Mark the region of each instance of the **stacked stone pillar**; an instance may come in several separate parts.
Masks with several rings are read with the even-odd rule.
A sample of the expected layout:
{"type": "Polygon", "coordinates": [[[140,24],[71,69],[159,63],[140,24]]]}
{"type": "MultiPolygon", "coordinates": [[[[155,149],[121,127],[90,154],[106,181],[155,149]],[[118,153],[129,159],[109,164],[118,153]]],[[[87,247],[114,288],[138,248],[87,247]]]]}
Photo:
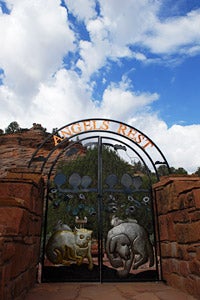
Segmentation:
{"type": "Polygon", "coordinates": [[[163,177],[160,182],[154,185],[154,198],[157,206],[159,235],[161,250],[161,262],[163,279],[170,285],[193,295],[199,299],[200,295],[200,178],[193,176],[181,176],[175,177],[172,176],[168,177],[163,177]]]}
{"type": "Polygon", "coordinates": [[[0,299],[4,300],[23,299],[28,290],[36,284],[37,271],[40,254],[41,226],[42,222],[43,198],[43,181],[40,174],[28,172],[27,170],[16,170],[13,172],[9,172],[6,178],[0,180],[0,299]]]}

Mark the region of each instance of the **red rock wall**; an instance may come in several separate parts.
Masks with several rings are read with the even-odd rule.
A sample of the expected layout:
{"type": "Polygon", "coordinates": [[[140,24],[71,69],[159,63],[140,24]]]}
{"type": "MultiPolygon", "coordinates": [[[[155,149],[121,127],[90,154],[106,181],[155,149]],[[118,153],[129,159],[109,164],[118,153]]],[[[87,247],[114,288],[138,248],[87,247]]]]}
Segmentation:
{"type": "MultiPolygon", "coordinates": [[[[8,170],[15,168],[22,168],[27,167],[30,160],[37,147],[40,146],[43,141],[47,138],[49,134],[41,130],[29,129],[31,130],[24,131],[17,133],[0,135],[0,163],[1,167],[0,172],[0,178],[5,177],[8,170]]],[[[40,155],[44,155],[44,156],[48,155],[49,151],[54,147],[53,139],[42,148],[40,155]]],[[[37,169],[34,170],[37,171],[37,169]]]]}
{"type": "MultiPolygon", "coordinates": [[[[6,134],[0,135],[0,178],[4,178],[9,170],[16,168],[27,168],[32,157],[35,152],[42,143],[49,137],[50,137],[50,133],[44,132],[43,130],[31,128],[31,129],[16,133],[10,134],[6,134]]],[[[62,144],[59,148],[54,151],[48,160],[43,170],[43,176],[45,179],[55,159],[60,152],[64,148],[69,144],[66,140],[66,143],[62,144]]],[[[55,147],[53,138],[50,138],[40,149],[35,157],[47,157],[51,150],[55,147]]],[[[30,169],[37,172],[41,171],[41,167],[44,161],[38,161],[36,162],[32,162],[30,169]]],[[[85,154],[85,149],[78,143],[74,146],[79,149],[79,154],[85,154]]],[[[59,158],[66,161],[72,159],[65,156],[65,150],[59,158]]]]}
{"type": "Polygon", "coordinates": [[[40,174],[22,173],[9,173],[6,179],[0,179],[0,299],[3,300],[23,299],[28,290],[35,284],[36,280],[38,263],[40,255],[41,226],[42,222],[43,192],[43,181],[41,178],[40,174]]]}
{"type": "Polygon", "coordinates": [[[163,177],[161,181],[154,185],[154,195],[157,203],[159,232],[161,245],[161,261],[163,278],[168,284],[191,294],[199,299],[200,299],[200,178],[192,176],[176,177],[163,177]]]}

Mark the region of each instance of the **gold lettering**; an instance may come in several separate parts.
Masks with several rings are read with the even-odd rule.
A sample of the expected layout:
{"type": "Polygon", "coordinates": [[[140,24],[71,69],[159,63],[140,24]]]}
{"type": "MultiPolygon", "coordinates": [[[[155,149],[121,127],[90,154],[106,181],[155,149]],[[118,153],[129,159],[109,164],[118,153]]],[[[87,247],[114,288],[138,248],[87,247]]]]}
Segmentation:
{"type": "Polygon", "coordinates": [[[83,123],[84,127],[84,131],[89,131],[93,129],[91,126],[91,121],[84,121],[83,123]]]}
{"type": "Polygon", "coordinates": [[[127,135],[127,137],[128,137],[133,140],[136,141],[135,134],[136,136],[137,131],[133,130],[135,129],[130,129],[127,135]]]}
{"type": "Polygon", "coordinates": [[[96,120],[92,120],[93,126],[93,130],[97,130],[96,124],[96,120]]]}
{"type": "Polygon", "coordinates": [[[137,141],[138,144],[140,144],[145,137],[143,135],[139,134],[137,138],[138,138],[137,141]]]}
{"type": "MultiPolygon", "coordinates": [[[[98,120],[90,120],[84,121],[80,123],[75,123],[62,129],[60,132],[62,136],[63,137],[59,137],[53,134],[53,138],[55,146],[57,145],[64,139],[74,135],[74,134],[78,134],[82,132],[96,130],[100,130],[105,131],[109,130],[110,122],[109,120],[103,120],[101,121],[97,119],[98,120]]],[[[119,126],[116,132],[121,135],[126,137],[138,144],[144,144],[140,146],[143,147],[141,148],[145,149],[150,146],[151,147],[155,146],[154,145],[150,140],[136,130],[128,126],[123,124],[119,124],[119,126]]]]}
{"type": "Polygon", "coordinates": [[[53,135],[54,143],[55,146],[60,143],[63,139],[64,138],[61,138],[55,135],[53,135]]]}
{"type": "Polygon", "coordinates": [[[118,133],[123,135],[126,136],[125,130],[127,129],[127,126],[126,126],[122,124],[121,123],[117,131],[118,133]]]}
{"type": "Polygon", "coordinates": [[[104,120],[102,123],[101,127],[100,125],[100,130],[106,130],[104,131],[108,130],[109,126],[109,123],[111,122],[104,120]]]}
{"type": "Polygon", "coordinates": [[[141,147],[144,149],[148,146],[150,145],[152,147],[155,145],[150,141],[149,141],[143,146],[141,147]]]}
{"type": "Polygon", "coordinates": [[[66,127],[62,130],[61,131],[61,132],[64,137],[71,136],[72,134],[72,133],[68,127],[66,127]]]}
{"type": "Polygon", "coordinates": [[[75,134],[79,133],[83,130],[81,130],[81,125],[78,123],[76,123],[72,125],[71,128],[72,132],[75,134]]]}

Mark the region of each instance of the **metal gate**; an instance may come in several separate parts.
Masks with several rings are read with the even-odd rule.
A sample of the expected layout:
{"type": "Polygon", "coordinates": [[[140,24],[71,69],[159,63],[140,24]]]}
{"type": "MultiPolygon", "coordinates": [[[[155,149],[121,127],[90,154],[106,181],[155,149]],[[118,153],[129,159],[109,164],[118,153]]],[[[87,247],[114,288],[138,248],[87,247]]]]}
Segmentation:
{"type": "MultiPolygon", "coordinates": [[[[59,147],[59,154],[52,160],[48,174],[48,182],[46,199],[42,254],[42,282],[56,282],[60,281],[73,282],[97,282],[140,281],[152,281],[161,279],[161,273],[159,261],[159,244],[155,217],[156,213],[156,206],[152,198],[152,174],[142,154],[133,147],[122,138],[114,137],[107,131],[104,136],[102,128],[99,135],[92,135],[89,130],[81,136],[80,131],[75,140],[61,140],[60,144],[56,144],[56,151],[59,147]],[[139,164],[142,168],[142,173],[135,169],[139,164]]],[[[47,158],[43,159],[38,155],[39,151],[34,154],[32,161],[43,161],[42,170],[54,151],[50,152],[47,158]]],[[[158,181],[158,175],[155,165],[163,162],[157,161],[154,165],[154,176],[158,181]]],[[[146,154],[150,161],[153,162],[152,157],[146,154]]],[[[61,139],[57,134],[53,139],[61,139]]]]}

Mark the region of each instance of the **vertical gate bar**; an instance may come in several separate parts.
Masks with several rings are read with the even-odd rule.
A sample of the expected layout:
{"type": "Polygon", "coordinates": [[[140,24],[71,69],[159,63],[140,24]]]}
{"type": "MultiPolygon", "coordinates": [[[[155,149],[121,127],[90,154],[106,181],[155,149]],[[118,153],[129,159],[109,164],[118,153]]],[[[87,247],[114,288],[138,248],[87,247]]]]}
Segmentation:
{"type": "Polygon", "coordinates": [[[103,249],[102,244],[102,138],[100,135],[98,138],[98,240],[99,238],[98,247],[98,256],[100,271],[100,282],[102,282],[102,263],[103,265],[102,258],[102,253],[103,249]]]}
{"type": "MultiPolygon", "coordinates": [[[[155,239],[156,243],[157,255],[159,255],[159,265],[158,272],[159,280],[163,280],[162,262],[161,248],[160,235],[160,229],[159,222],[158,209],[156,195],[155,190],[153,195],[154,203],[153,201],[154,207],[154,211],[155,223],[156,225],[154,229],[155,234],[156,238],[155,239]]],[[[157,262],[156,260],[157,264],[158,264],[158,259],[157,262]]],[[[158,268],[158,265],[157,266],[158,268]]]]}
{"type": "Polygon", "coordinates": [[[157,276],[158,277],[157,280],[160,280],[160,275],[159,266],[158,257],[159,251],[157,241],[157,231],[158,229],[156,228],[157,220],[157,210],[156,206],[154,202],[153,191],[152,192],[152,187],[150,188],[149,186],[149,188],[151,203],[152,220],[153,224],[154,237],[155,253],[155,260],[157,276]]]}

